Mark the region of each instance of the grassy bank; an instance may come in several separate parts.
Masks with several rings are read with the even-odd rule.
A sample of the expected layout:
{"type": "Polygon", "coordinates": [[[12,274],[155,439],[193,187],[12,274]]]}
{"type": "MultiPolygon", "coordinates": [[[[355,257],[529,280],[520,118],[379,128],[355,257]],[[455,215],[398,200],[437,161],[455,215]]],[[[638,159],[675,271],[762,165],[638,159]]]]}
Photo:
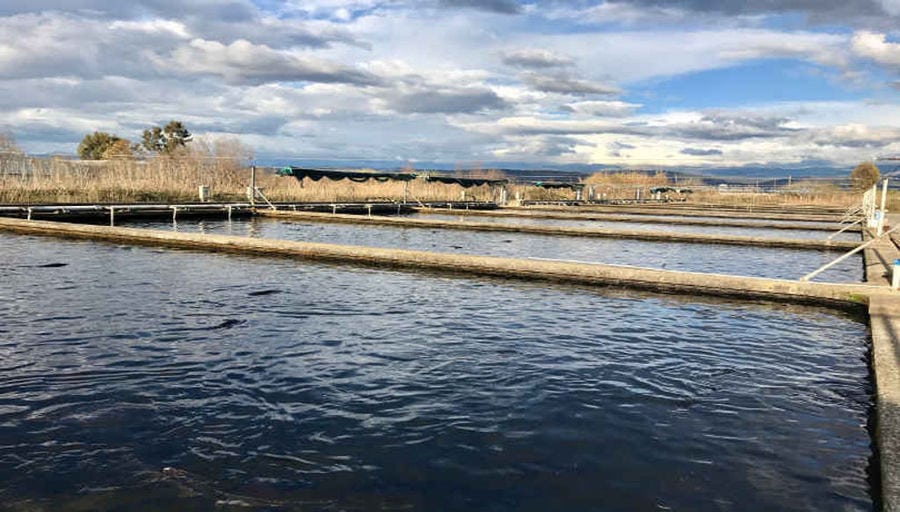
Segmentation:
{"type": "MultiPolygon", "coordinates": [[[[172,157],[157,157],[144,160],[122,160],[89,162],[59,158],[38,158],[21,155],[0,160],[0,203],[9,204],[92,203],[172,203],[197,201],[199,185],[210,186],[212,201],[245,201],[251,173],[242,157],[220,156],[206,152],[195,152],[172,157]]],[[[797,206],[805,205],[843,207],[859,202],[860,194],[843,190],[831,184],[813,181],[797,182],[776,192],[762,193],[752,187],[721,190],[692,181],[671,182],[664,173],[652,174],[632,172],[609,173],[604,172],[585,177],[583,184],[593,189],[596,199],[613,202],[652,198],[650,189],[656,187],[690,188],[691,193],[671,191],[660,194],[661,198],[676,201],[749,207],[766,205],[797,206]]],[[[497,200],[497,191],[488,186],[470,188],[417,180],[408,183],[390,182],[311,181],[277,176],[269,169],[260,169],[257,175],[257,184],[272,202],[345,202],[398,200],[421,201],[497,200]]],[[[545,189],[525,184],[513,184],[508,187],[510,200],[517,198],[534,201],[573,200],[576,196],[570,189],[545,189]]],[[[502,172],[489,171],[467,171],[459,175],[473,177],[504,178],[502,172]]],[[[900,208],[900,193],[891,193],[892,208],[900,208]]]]}

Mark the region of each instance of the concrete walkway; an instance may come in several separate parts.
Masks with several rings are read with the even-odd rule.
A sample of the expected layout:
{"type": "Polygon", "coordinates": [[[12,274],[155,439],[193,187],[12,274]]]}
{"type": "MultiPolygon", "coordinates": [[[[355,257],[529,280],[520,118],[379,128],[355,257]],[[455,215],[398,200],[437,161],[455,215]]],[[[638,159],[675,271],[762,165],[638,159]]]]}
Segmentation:
{"type": "MultiPolygon", "coordinates": [[[[900,512],[900,292],[888,290],[894,260],[900,258],[900,251],[891,239],[886,238],[875,243],[864,251],[866,283],[883,287],[885,292],[869,296],[869,314],[872,339],[872,364],[876,387],[876,407],[877,415],[875,437],[880,460],[882,505],[885,511],[900,512]]],[[[889,225],[896,226],[900,221],[900,214],[889,214],[887,220],[889,225]]]]}
{"type": "Polygon", "coordinates": [[[736,211],[698,210],[683,208],[668,208],[661,206],[654,207],[640,206],[613,206],[585,205],[576,207],[546,206],[504,207],[509,210],[540,211],[552,211],[598,213],[630,214],[635,215],[660,215],[690,217],[707,217],[737,219],[779,220],[807,221],[812,222],[839,222],[842,217],[842,214],[787,213],[781,213],[765,211],[744,210],[736,211]]]}
{"type": "Polygon", "coordinates": [[[302,260],[417,271],[447,272],[459,275],[471,275],[597,286],[605,286],[698,296],[712,296],[770,300],[783,302],[817,304],[846,309],[857,309],[865,306],[868,296],[881,288],[859,284],[825,283],[663,270],[619,265],[453,254],[435,252],[316,243],[222,235],[185,233],[150,229],[97,226],[56,222],[0,218],[0,230],[15,233],[151,246],[164,246],[209,251],[292,258],[302,260]]]}

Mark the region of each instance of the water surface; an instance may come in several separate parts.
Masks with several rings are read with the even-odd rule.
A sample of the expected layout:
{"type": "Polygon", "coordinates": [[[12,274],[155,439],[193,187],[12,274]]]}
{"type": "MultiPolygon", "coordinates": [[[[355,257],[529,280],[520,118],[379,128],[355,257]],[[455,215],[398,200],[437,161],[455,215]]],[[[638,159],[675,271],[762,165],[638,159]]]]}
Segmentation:
{"type": "MultiPolygon", "coordinates": [[[[124,225],[177,231],[212,233],[303,241],[495,256],[548,259],[615,264],[674,270],[788,279],[797,279],[839,257],[843,252],[769,248],[562,236],[552,236],[522,233],[485,232],[432,228],[410,228],[356,224],[336,224],[261,218],[221,221],[138,222],[124,225]]],[[[843,282],[860,282],[863,277],[862,256],[854,256],[817,276],[816,281],[843,282]]]]}
{"type": "Polygon", "coordinates": [[[0,509],[15,510],[492,510],[873,510],[867,473],[872,448],[867,426],[871,405],[865,326],[851,317],[821,309],[749,303],[686,301],[674,297],[343,268],[288,261],[0,235],[0,509]]]}
{"type": "MultiPolygon", "coordinates": [[[[429,220],[446,220],[460,222],[487,222],[514,225],[533,225],[624,230],[635,230],[668,233],[692,233],[777,238],[791,238],[824,240],[836,233],[841,228],[837,227],[832,231],[812,230],[777,229],[761,227],[746,227],[667,224],[663,223],[631,221],[617,221],[533,218],[525,217],[498,217],[483,215],[409,214],[409,218],[429,220]]],[[[861,234],[846,232],[834,235],[832,240],[861,241],[861,234]]]]}

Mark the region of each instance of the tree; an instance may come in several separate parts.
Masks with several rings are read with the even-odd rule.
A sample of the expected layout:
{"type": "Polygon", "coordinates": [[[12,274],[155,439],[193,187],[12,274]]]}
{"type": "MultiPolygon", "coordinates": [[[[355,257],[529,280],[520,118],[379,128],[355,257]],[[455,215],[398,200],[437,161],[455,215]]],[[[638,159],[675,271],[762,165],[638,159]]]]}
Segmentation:
{"type": "Polygon", "coordinates": [[[851,185],[854,189],[863,190],[871,187],[879,181],[880,177],[880,170],[871,162],[863,162],[856,166],[851,172],[849,177],[850,179],[851,185]]]}
{"type": "Polygon", "coordinates": [[[0,132],[0,156],[5,155],[9,156],[12,155],[21,155],[24,153],[22,151],[16,143],[15,140],[11,134],[0,132]]]}
{"type": "Polygon", "coordinates": [[[143,131],[141,146],[149,152],[153,153],[170,155],[178,149],[184,146],[193,139],[189,131],[185,128],[182,122],[173,120],[163,127],[155,126],[143,131]]]}
{"type": "Polygon", "coordinates": [[[130,159],[134,157],[134,151],[132,145],[128,140],[122,139],[118,139],[106,148],[102,155],[102,159],[107,160],[115,160],[130,159]]]}
{"type": "Polygon", "coordinates": [[[87,134],[80,143],[77,149],[77,153],[80,158],[84,160],[100,160],[105,158],[104,155],[113,145],[124,140],[119,137],[105,132],[96,131],[91,134],[87,134]]]}

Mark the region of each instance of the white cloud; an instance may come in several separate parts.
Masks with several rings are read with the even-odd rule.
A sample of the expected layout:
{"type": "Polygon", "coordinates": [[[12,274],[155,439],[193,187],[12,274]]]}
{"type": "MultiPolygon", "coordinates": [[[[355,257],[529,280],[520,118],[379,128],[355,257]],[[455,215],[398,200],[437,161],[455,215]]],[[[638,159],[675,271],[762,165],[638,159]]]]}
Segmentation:
{"type": "Polygon", "coordinates": [[[163,33],[173,35],[179,38],[185,39],[189,39],[191,36],[185,24],[180,22],[171,20],[157,19],[158,20],[135,21],[124,21],[118,20],[109,24],[110,30],[121,30],[134,31],[155,34],[163,33]]]}
{"type": "MultiPolygon", "coordinates": [[[[181,118],[194,132],[236,133],[263,153],[297,152],[322,158],[344,155],[374,159],[402,158],[444,161],[530,161],[536,164],[710,162],[729,165],[757,161],[799,161],[811,156],[849,162],[874,149],[896,151],[900,113],[889,86],[876,93],[883,101],[766,103],[741,107],[671,110],[662,98],[629,95],[636,85],[652,94],[654,83],[696,72],[731,68],[772,58],[824,67],[823,76],[840,74],[864,85],[872,69],[857,65],[860,57],[896,69],[897,44],[878,32],[787,30],[765,24],[759,1],[747,9],[734,1],[725,6],[704,8],[701,0],[671,4],[652,0],[601,2],[587,9],[563,8],[568,2],[528,2],[521,14],[502,14],[504,1],[482,10],[468,0],[446,10],[438,0],[296,0],[265,9],[243,0],[222,3],[199,1],[154,0],[130,3],[107,0],[73,0],[50,12],[8,15],[10,2],[0,7],[0,115],[26,149],[54,147],[71,151],[85,132],[101,128],[132,138],[148,125],[181,118]],[[737,21],[722,14],[737,12],[737,21]]],[[[897,0],[880,0],[886,12],[897,0]]],[[[831,1],[830,13],[844,8],[831,1]]],[[[765,98],[762,87],[750,95],[765,98]]]]}
{"type": "Polygon", "coordinates": [[[638,104],[620,101],[582,101],[563,105],[563,110],[576,114],[598,117],[625,117],[632,114],[642,106],[638,104]]]}
{"type": "Polygon", "coordinates": [[[371,85],[378,82],[377,77],[366,72],[332,62],[307,56],[288,50],[276,50],[264,45],[257,45],[245,40],[239,40],[227,45],[214,41],[193,38],[188,44],[176,48],[168,58],[159,58],[155,59],[159,67],[187,74],[208,74],[220,76],[228,82],[236,84],[248,84],[280,81],[287,82],[300,81],[334,83],[352,83],[362,85],[371,85]]]}
{"type": "Polygon", "coordinates": [[[860,31],[855,33],[852,39],[852,49],[858,55],[864,58],[872,60],[882,65],[893,67],[900,69],[900,43],[895,43],[887,42],[886,35],[867,31],[860,31]]]}

